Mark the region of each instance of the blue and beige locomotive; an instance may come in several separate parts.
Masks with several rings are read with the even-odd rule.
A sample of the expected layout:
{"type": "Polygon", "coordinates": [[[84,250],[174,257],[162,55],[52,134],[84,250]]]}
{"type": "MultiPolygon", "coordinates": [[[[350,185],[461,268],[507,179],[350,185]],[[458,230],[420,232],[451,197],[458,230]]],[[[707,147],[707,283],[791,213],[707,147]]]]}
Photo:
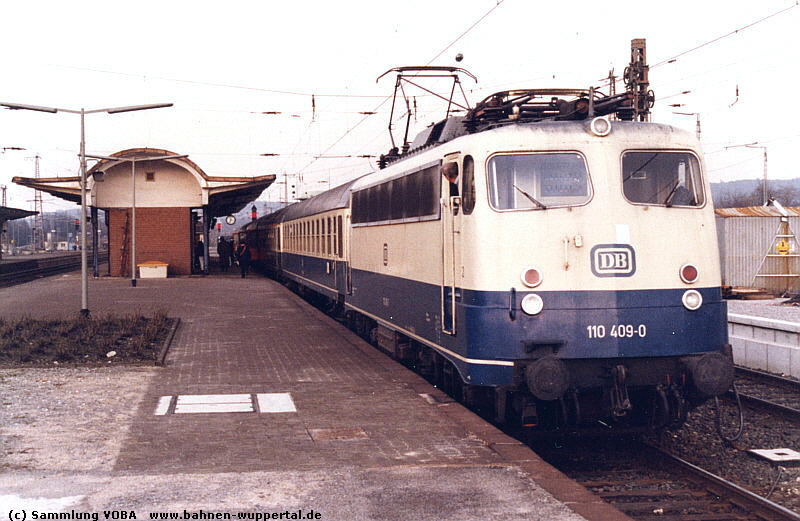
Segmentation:
{"type": "Polygon", "coordinates": [[[451,116],[428,128],[402,150],[381,157],[381,169],[256,221],[244,229],[260,263],[273,274],[323,303],[363,336],[458,397],[500,420],[549,430],[658,428],[683,422],[688,409],[731,388],[734,368],[726,328],[726,305],[722,298],[714,214],[700,146],[694,135],[665,125],[642,121],[635,92],[605,97],[591,90],[510,90],[494,94],[461,116],[451,116]]]}

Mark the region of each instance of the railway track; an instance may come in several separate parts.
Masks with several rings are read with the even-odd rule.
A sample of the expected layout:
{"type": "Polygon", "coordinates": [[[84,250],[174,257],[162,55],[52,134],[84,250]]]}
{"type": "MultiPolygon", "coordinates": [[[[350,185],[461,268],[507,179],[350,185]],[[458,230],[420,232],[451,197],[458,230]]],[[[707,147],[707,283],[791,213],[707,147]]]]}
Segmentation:
{"type": "Polygon", "coordinates": [[[581,440],[557,446],[534,446],[536,452],[568,476],[633,519],[645,521],[719,521],[726,520],[749,521],[769,521],[800,520],[800,515],[748,491],[737,485],[650,445],[633,440],[581,440]]]}
{"type": "MultiPolygon", "coordinates": [[[[630,440],[621,443],[613,440],[582,440],[571,442],[572,447],[559,448],[535,446],[535,450],[557,468],[632,518],[638,520],[684,521],[693,520],[800,520],[800,514],[788,508],[754,493],[731,481],[745,476],[728,475],[726,479],[655,446],[630,440]]],[[[757,371],[739,368],[736,377],[736,385],[745,413],[747,439],[734,442],[735,450],[726,451],[721,447],[710,450],[723,459],[739,459],[739,464],[753,462],[752,472],[765,473],[764,465],[758,467],[757,459],[747,454],[747,447],[762,448],[761,439],[754,437],[754,422],[771,426],[773,432],[795,430],[800,421],[800,382],[757,371]]],[[[732,393],[722,401],[726,410],[734,409],[735,397],[732,393]]],[[[782,475],[778,471],[778,477],[770,490],[759,488],[767,497],[771,494],[782,475]]],[[[689,449],[684,457],[691,457],[695,451],[689,449]]],[[[740,471],[749,473],[745,465],[740,471]]],[[[693,438],[697,444],[701,438],[693,438]]]]}
{"type": "Polygon", "coordinates": [[[737,366],[736,375],[736,385],[742,403],[753,408],[760,408],[781,416],[790,421],[800,424],[800,381],[737,366]]]}
{"type": "MultiPolygon", "coordinates": [[[[81,267],[81,257],[80,252],[73,252],[49,257],[41,257],[0,264],[0,287],[5,287],[23,283],[43,277],[76,270],[81,267]]],[[[100,257],[100,262],[107,262],[108,256],[107,252],[101,252],[100,257]]]]}

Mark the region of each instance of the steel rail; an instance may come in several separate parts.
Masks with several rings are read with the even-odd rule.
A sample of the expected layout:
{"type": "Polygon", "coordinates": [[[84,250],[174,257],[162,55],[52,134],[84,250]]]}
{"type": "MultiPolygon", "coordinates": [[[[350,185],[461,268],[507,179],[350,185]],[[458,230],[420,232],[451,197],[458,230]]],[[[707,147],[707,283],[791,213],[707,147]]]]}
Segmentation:
{"type": "Polygon", "coordinates": [[[646,445],[685,472],[702,480],[705,484],[710,485],[712,491],[751,513],[768,521],[800,521],[800,515],[790,510],[725,479],[680,458],[671,454],[656,446],[645,443],[646,445]]]}

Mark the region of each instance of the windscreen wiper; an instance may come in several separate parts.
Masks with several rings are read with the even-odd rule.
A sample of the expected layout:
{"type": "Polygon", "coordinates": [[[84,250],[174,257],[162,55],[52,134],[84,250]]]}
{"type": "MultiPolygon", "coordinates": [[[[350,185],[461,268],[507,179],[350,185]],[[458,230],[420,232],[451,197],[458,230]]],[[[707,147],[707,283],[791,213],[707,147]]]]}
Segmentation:
{"type": "Polygon", "coordinates": [[[513,184],[513,187],[517,190],[529,200],[542,210],[546,210],[546,206],[537,200],[527,192],[525,191],[515,184],[513,184]]]}
{"type": "Polygon", "coordinates": [[[675,185],[667,196],[664,203],[666,207],[671,207],[672,205],[672,200],[680,186],[680,180],[679,180],[677,181],[676,181],[675,185]]]}

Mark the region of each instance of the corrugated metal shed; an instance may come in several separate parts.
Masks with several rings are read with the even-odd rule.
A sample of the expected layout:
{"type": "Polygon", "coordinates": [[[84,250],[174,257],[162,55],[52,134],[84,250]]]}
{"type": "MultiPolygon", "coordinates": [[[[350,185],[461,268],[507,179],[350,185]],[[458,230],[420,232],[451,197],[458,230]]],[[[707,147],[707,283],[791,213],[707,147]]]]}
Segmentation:
{"type": "MultiPolygon", "coordinates": [[[[771,250],[780,226],[781,214],[773,207],[753,207],[716,209],[716,216],[718,239],[722,269],[723,284],[736,287],[753,287],[764,288],[777,294],[787,292],[800,293],[800,280],[781,277],[756,277],[765,255],[771,250]]],[[[800,228],[800,208],[785,208],[788,214],[789,228],[795,235],[800,228]]]]}

